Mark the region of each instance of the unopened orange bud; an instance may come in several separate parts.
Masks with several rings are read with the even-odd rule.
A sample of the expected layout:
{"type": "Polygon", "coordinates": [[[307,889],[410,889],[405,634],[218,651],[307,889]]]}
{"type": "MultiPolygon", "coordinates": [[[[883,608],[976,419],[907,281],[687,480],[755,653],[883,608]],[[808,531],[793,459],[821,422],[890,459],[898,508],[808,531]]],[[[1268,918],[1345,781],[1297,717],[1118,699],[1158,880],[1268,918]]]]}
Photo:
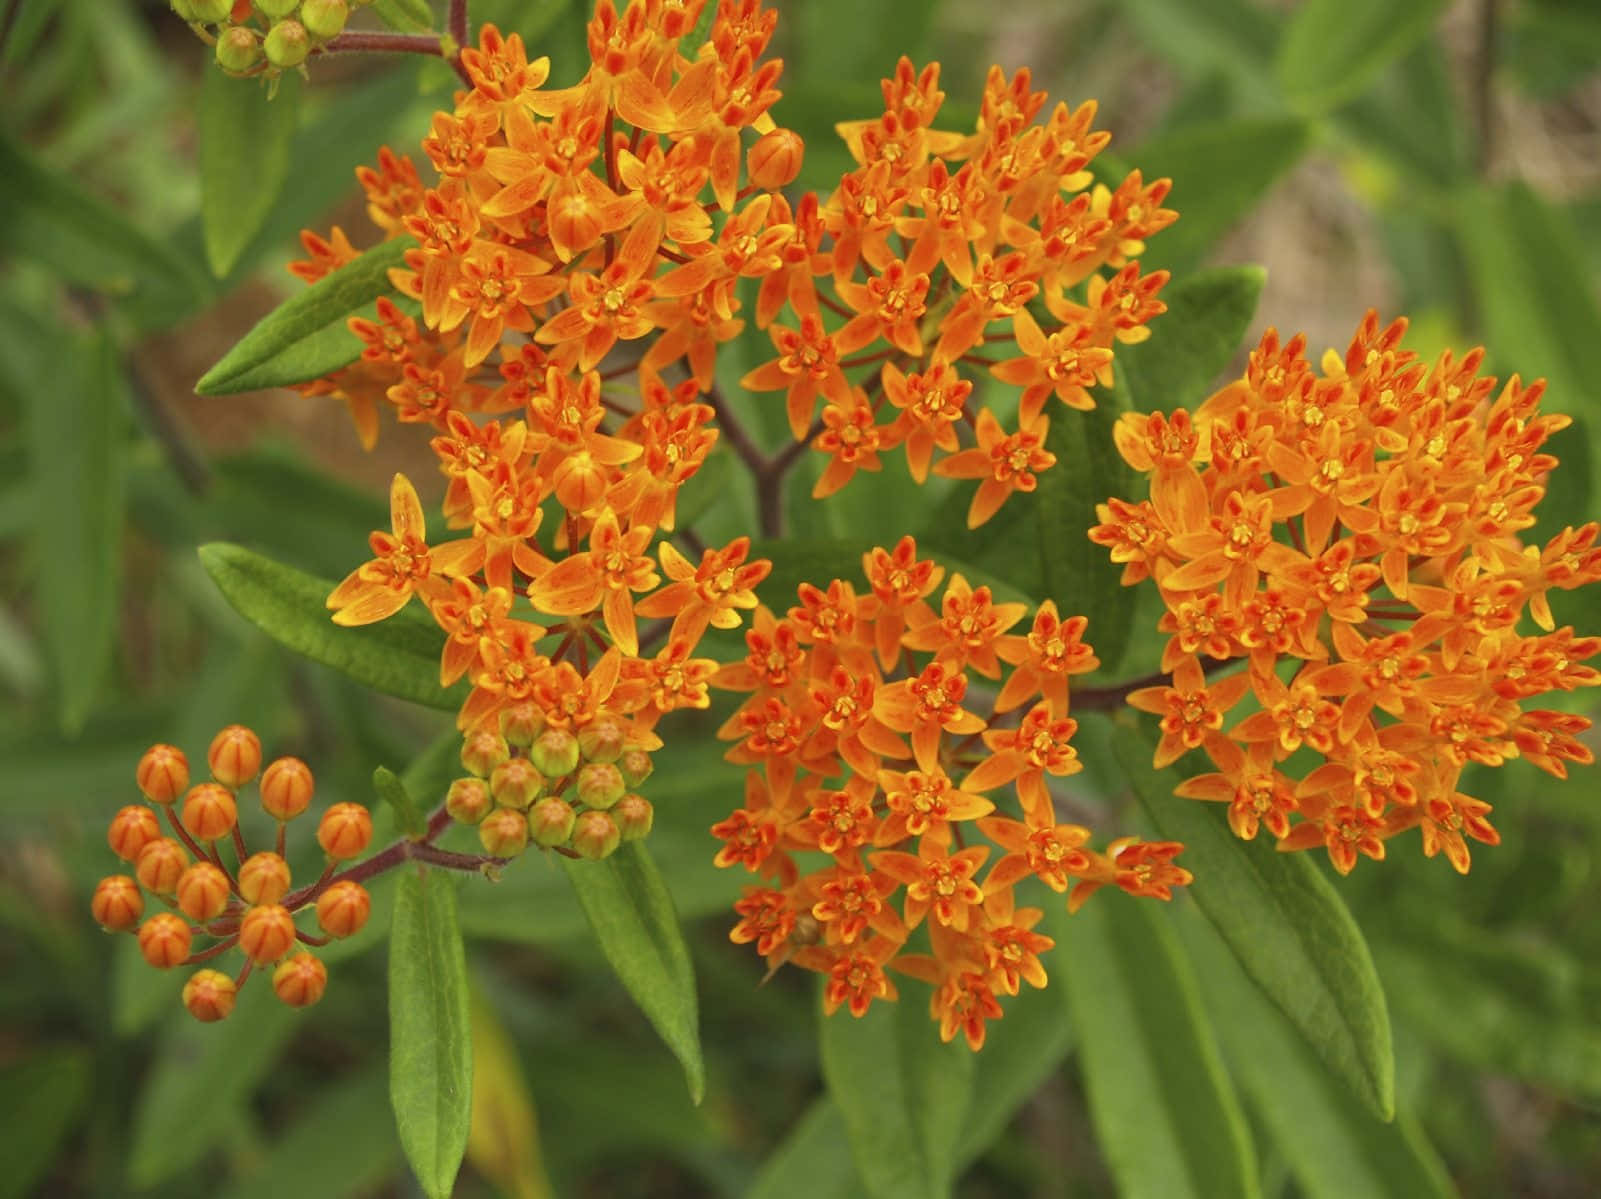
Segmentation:
{"type": "Polygon", "coordinates": [[[160,838],[151,842],[141,851],[137,860],[135,873],[140,885],[154,894],[171,895],[176,889],[179,880],[189,863],[188,855],[177,841],[169,838],[160,838]]]}
{"type": "Polygon", "coordinates": [[[454,781],[447,792],[446,807],[453,819],[462,824],[474,825],[483,819],[494,805],[488,786],[479,778],[461,778],[454,781]]]}
{"type": "Polygon", "coordinates": [[[283,757],[273,761],[262,775],[259,791],[262,805],[268,814],[281,821],[288,821],[303,813],[310,804],[314,790],[314,777],[308,766],[298,758],[283,757]]]}
{"type": "Polygon", "coordinates": [[[591,808],[604,810],[610,808],[622,798],[628,789],[621,772],[615,764],[594,762],[583,765],[578,771],[575,783],[575,793],[578,799],[591,808]]]}
{"type": "Polygon", "coordinates": [[[490,777],[489,789],[495,801],[504,806],[524,810],[539,796],[545,785],[545,780],[528,759],[514,756],[495,768],[490,777]]]}
{"type": "Polygon", "coordinates": [[[208,765],[214,780],[231,789],[236,789],[254,779],[261,768],[262,752],[260,740],[253,731],[241,725],[230,725],[217,733],[208,750],[208,765]]]}
{"type": "Polygon", "coordinates": [[[237,819],[237,807],[233,793],[217,783],[203,783],[191,788],[183,802],[181,817],[184,828],[199,841],[210,842],[225,836],[233,829],[237,819]]]}
{"type": "Polygon", "coordinates": [[[191,928],[181,917],[171,913],[157,913],[139,927],[138,942],[142,955],[149,964],[158,968],[167,969],[182,963],[189,955],[192,939],[191,928]]]}
{"type": "Polygon", "coordinates": [[[803,164],[805,147],[803,139],[791,130],[778,128],[762,136],[749,150],[746,161],[748,176],[751,185],[764,190],[776,190],[789,184],[797,177],[803,164]]]}
{"type": "Polygon", "coordinates": [[[499,715],[499,726],[503,737],[509,745],[526,749],[545,727],[545,720],[542,710],[531,701],[523,701],[508,708],[499,715]]]}
{"type": "Polygon", "coordinates": [[[529,751],[529,756],[535,767],[548,779],[558,779],[571,774],[579,765],[580,749],[576,736],[563,729],[547,728],[534,742],[529,751]]]}
{"type": "Polygon", "coordinates": [[[653,760],[648,752],[638,749],[633,749],[625,752],[617,762],[625,781],[629,787],[638,787],[649,778],[653,771],[653,760]]]}
{"type": "Polygon", "coordinates": [[[278,904],[289,890],[291,879],[290,869],[286,861],[275,852],[261,852],[251,856],[240,867],[238,877],[239,890],[243,899],[249,904],[278,904]]]}
{"type": "Polygon", "coordinates": [[[316,905],[316,912],[319,925],[323,931],[336,938],[344,938],[357,934],[365,924],[370,913],[371,901],[368,892],[360,884],[350,881],[340,881],[329,887],[319,898],[316,905]]]}
{"type": "Polygon", "coordinates": [[[365,851],[371,839],[373,829],[370,815],[364,806],[347,802],[333,805],[325,812],[319,824],[317,835],[318,842],[328,856],[337,860],[347,860],[358,856],[365,851]]]}
{"type": "Polygon", "coordinates": [[[177,880],[176,897],[179,908],[190,920],[201,923],[214,919],[225,910],[230,893],[228,877],[220,868],[207,860],[190,865],[177,880]]]}
{"type": "Polygon", "coordinates": [[[326,989],[327,973],[325,965],[310,952],[300,952],[282,962],[276,969],[273,976],[273,988],[279,999],[290,1006],[301,1007],[313,1005],[319,1001],[326,989]]]}
{"type": "Polygon", "coordinates": [[[141,758],[136,771],[136,781],[141,791],[149,801],[161,804],[171,804],[182,794],[189,784],[189,768],[186,756],[178,748],[165,744],[157,744],[150,747],[141,758]]]}
{"type": "Polygon", "coordinates": [[[286,907],[276,904],[267,904],[253,907],[246,912],[239,926],[239,947],[256,964],[266,964],[280,959],[295,943],[296,930],[292,916],[286,907]]]}
{"type": "Polygon", "coordinates": [[[129,862],[135,860],[146,846],[161,837],[160,825],[154,812],[144,805],[128,805],[118,811],[108,827],[107,838],[109,846],[118,857],[129,862]]]}
{"type": "Polygon", "coordinates": [[[469,772],[481,778],[490,776],[494,768],[509,758],[509,747],[505,738],[493,730],[480,729],[465,738],[461,754],[461,761],[469,772]]]}
{"type": "Polygon", "coordinates": [[[610,813],[618,825],[622,842],[627,842],[641,839],[648,835],[653,825],[654,807],[646,798],[636,794],[627,794],[617,803],[610,813]]]}
{"type": "Polygon", "coordinates": [[[233,979],[218,970],[204,969],[195,973],[185,984],[182,994],[183,1004],[193,1017],[203,1022],[215,1022],[226,1018],[233,1010],[236,1000],[236,985],[233,979]]]}
{"type": "Polygon", "coordinates": [[[133,927],[143,913],[143,897],[135,880],[127,875],[114,875],[102,879],[97,885],[91,901],[91,911],[95,920],[109,931],[124,931],[133,927]]]}
{"type": "Polygon", "coordinates": [[[623,754],[626,731],[620,721],[611,716],[601,716],[581,730],[577,735],[582,758],[589,762],[614,762],[623,754]]]}
{"type": "Polygon", "coordinates": [[[572,847],[583,857],[593,860],[605,858],[616,850],[620,842],[620,832],[614,820],[605,812],[588,811],[578,817],[572,837],[572,847]]]}
{"type": "Polygon", "coordinates": [[[501,808],[487,816],[479,826],[480,840],[486,852],[497,857],[513,857],[523,852],[529,840],[529,825],[522,812],[508,808],[501,808]]]}

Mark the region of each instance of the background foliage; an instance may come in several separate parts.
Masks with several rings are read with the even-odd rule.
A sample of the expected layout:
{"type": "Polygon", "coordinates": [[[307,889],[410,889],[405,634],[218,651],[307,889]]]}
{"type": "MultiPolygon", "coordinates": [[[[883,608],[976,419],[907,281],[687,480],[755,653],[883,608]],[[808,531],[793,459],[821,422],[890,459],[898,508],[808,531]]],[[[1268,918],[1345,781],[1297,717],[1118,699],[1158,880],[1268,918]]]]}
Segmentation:
{"type": "MultiPolygon", "coordinates": [[[[391,432],[364,458],[340,409],[280,393],[197,399],[193,381],[292,287],[280,269],[301,225],[361,224],[350,172],[384,141],[409,148],[452,83],[440,64],[374,59],[325,65],[267,109],[254,90],[206,69],[207,54],[157,0],[10,3],[0,85],[0,762],[0,1161],[0,1195],[413,1194],[387,1101],[386,966],[377,930],[344,947],[323,1005],[299,1017],[253,986],[225,1026],[195,1026],[175,1002],[180,980],[139,968],[131,939],[102,937],[86,917],[88,890],[109,865],[103,823],[128,798],[137,754],[158,737],[197,751],[225,718],[314,763],[322,795],[373,803],[372,767],[390,765],[416,795],[434,795],[451,769],[447,714],[370,694],[340,673],[290,654],[239,618],[214,588],[193,547],[222,538],[335,579],[362,557],[366,531],[385,524],[380,482],[396,469],[430,477],[422,442],[391,432]]],[[[452,897],[376,891],[423,943],[438,904],[458,906],[471,1003],[439,1019],[471,1024],[476,1079],[461,1194],[1002,1195],[1231,1193],[1245,1195],[1589,1194],[1601,1172],[1600,813],[1585,782],[1541,787],[1517,765],[1467,785],[1496,804],[1505,844],[1478,855],[1468,879],[1410,853],[1337,884],[1378,966],[1394,1031],[1393,1122],[1380,1122],[1390,1058],[1362,1027],[1315,1053],[1238,966],[1286,921],[1214,935],[1204,892],[1155,911],[1112,894],[1055,923],[1054,986],[1020,998],[978,1059],[938,1043],[917,1001],[818,1030],[814,989],[791,970],[758,989],[759,963],[725,939],[739,877],[712,869],[707,825],[738,804],[740,772],[721,763],[711,720],[682,726],[658,761],[651,851],[685,928],[698,991],[706,1099],[696,1107],[673,1054],[695,1010],[651,1012],[662,1043],[608,970],[563,871],[538,856],[452,897]]],[[[1601,12],[1585,1],[1167,0],[997,6],[972,0],[779,2],[786,73],[778,117],[807,138],[806,184],[821,188],[847,164],[832,123],[876,111],[876,78],[901,54],[942,59],[952,119],[967,120],[988,62],[1031,66],[1056,98],[1099,97],[1117,161],[1173,177],[1180,220],[1146,261],[1176,271],[1151,343],[1131,353],[1114,403],[1165,409],[1199,400],[1267,322],[1340,345],[1366,306],[1411,314],[1415,349],[1486,342],[1496,369],[1548,376],[1548,404],[1574,415],[1542,531],[1589,514],[1601,357],[1601,12]]],[[[1064,467],[994,535],[961,532],[964,501],[887,473],[812,504],[807,466],[797,476],[767,602],[907,532],[1032,598],[1082,598],[1109,682],[1143,673],[1159,654],[1146,617],[1079,534],[1095,501],[1121,488],[1101,415],[1058,423],[1087,468],[1064,467]]],[[[1085,724],[1077,799],[1116,829],[1145,826],[1206,846],[1205,813],[1172,798],[1110,728],[1085,724]]],[[[499,19],[553,58],[558,83],[576,76],[587,3],[474,0],[474,19],[499,19]]],[[[717,458],[697,486],[709,541],[754,528],[749,484],[717,458]]],[[[750,424],[778,441],[782,414],[747,399],[750,424]]],[[[1260,912],[1279,894],[1267,878],[1237,903],[1260,912]]],[[[1596,612],[1558,613],[1594,631],[1596,612]]]]}

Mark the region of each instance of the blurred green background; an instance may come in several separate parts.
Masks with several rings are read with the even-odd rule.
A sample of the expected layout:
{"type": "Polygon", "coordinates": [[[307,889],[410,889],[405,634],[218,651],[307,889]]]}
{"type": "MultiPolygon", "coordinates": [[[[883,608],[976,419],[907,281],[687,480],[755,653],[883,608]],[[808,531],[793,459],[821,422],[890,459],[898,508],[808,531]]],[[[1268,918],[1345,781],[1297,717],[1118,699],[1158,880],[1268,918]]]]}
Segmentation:
{"type": "MultiPolygon", "coordinates": [[[[169,739],[196,757],[222,723],[249,722],[269,748],[311,761],[322,798],[369,801],[372,767],[408,768],[420,788],[450,777],[449,717],[381,699],[281,649],[241,621],[213,590],[192,549],[225,538],[334,579],[364,558],[366,532],[385,523],[383,483],[397,469],[432,479],[425,441],[388,425],[375,454],[363,455],[341,406],[279,392],[204,401],[192,381],[295,284],[282,270],[302,225],[372,240],[350,172],[384,142],[411,151],[452,84],[439,64],[371,57],[321,64],[270,119],[294,123],[260,165],[260,194],[241,194],[240,237],[209,253],[200,218],[204,118],[218,84],[206,51],[159,0],[0,0],[0,647],[0,1195],[412,1195],[385,1097],[384,956],[376,932],[345,950],[320,1008],[294,1015],[255,985],[227,1025],[195,1026],[176,1002],[181,980],[144,969],[130,939],[102,936],[86,915],[94,880],[117,867],[103,837],[146,744],[169,739]]],[[[1267,276],[1256,313],[1233,316],[1248,346],[1269,323],[1341,347],[1366,309],[1412,316],[1414,349],[1488,344],[1494,370],[1549,378],[1548,406],[1574,415],[1541,531],[1593,513],[1591,444],[1601,432],[1601,7],[1588,0],[1258,3],[1253,0],[870,0],[778,2],[785,97],[775,115],[807,138],[806,185],[825,190],[848,162],[831,125],[878,112],[877,78],[901,55],[943,61],[948,128],[970,122],[988,63],[1030,67],[1055,100],[1098,99],[1116,163],[1171,177],[1180,219],[1144,260],[1185,278],[1210,265],[1260,263],[1267,276]]],[[[1518,763],[1466,786],[1496,804],[1504,845],[1477,853],[1468,879],[1407,849],[1339,884],[1370,938],[1396,1025],[1401,1117],[1382,1127],[1317,1071],[1207,939],[1184,902],[1154,914],[1184,935],[1251,1128],[1266,1195],[1593,1195],[1601,1185],[1601,808],[1586,772],[1564,787],[1518,763]]],[[[703,1107],[690,1106],[678,1069],[601,963],[561,874],[539,859],[464,893],[482,1117],[460,1195],[852,1195],[856,1187],[838,1111],[820,1102],[813,981],[788,970],[760,989],[757,958],[725,940],[741,878],[713,870],[707,826],[740,802],[706,720],[678,724],[649,791],[660,812],[652,842],[694,947],[711,1084],[703,1107]]],[[[1016,1026],[1049,1033],[986,1050],[978,1079],[986,1107],[962,1141],[962,1195],[1113,1194],[1056,989],[1019,1004],[1016,1026]]],[[[896,538],[930,502],[891,467],[822,506],[791,505],[797,534],[896,538]]],[[[584,0],[474,0],[472,16],[521,30],[563,83],[579,73],[584,0]]],[[[1118,831],[1139,818],[1090,748],[1085,793],[1118,831]]],[[[715,529],[727,537],[751,525],[741,490],[715,529]]],[[[1186,336],[1178,310],[1153,325],[1155,340],[1186,336]]],[[[1563,614],[1589,632],[1601,626],[1593,601],[1563,614]]],[[[1139,398],[1145,407],[1196,402],[1182,394],[1139,398]]]]}

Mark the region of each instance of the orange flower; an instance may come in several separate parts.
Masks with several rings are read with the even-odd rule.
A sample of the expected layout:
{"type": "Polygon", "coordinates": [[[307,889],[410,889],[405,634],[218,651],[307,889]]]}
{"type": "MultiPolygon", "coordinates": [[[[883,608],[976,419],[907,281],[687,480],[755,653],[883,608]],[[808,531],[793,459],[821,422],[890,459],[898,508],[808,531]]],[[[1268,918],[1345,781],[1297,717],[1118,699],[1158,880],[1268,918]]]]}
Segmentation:
{"type": "Polygon", "coordinates": [[[326,599],[335,623],[350,626],[368,624],[387,618],[404,607],[415,591],[427,595],[442,593],[448,587],[442,575],[458,572],[471,542],[456,541],[430,551],[425,541],[425,524],[420,502],[412,485],[402,474],[394,475],[390,498],[392,533],[373,532],[369,540],[375,559],[351,572],[326,599]]]}
{"type": "Polygon", "coordinates": [[[969,508],[966,525],[972,529],[988,520],[1015,491],[1032,492],[1037,485],[1036,473],[1055,464],[1055,456],[1043,448],[1048,429],[1048,419],[1042,416],[1024,422],[1018,433],[1006,434],[989,409],[980,412],[975,425],[979,446],[956,453],[936,464],[935,473],[946,477],[983,479],[969,508]]]}

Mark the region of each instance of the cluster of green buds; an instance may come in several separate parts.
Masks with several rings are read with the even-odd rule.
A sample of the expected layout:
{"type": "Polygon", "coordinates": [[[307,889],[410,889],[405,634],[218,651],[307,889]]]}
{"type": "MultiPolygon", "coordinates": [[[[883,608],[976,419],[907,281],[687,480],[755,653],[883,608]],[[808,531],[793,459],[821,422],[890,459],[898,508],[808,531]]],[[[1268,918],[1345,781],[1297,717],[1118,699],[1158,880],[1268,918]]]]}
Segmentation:
{"type": "Polygon", "coordinates": [[[217,64],[233,75],[271,74],[299,67],[313,51],[342,34],[352,9],[366,5],[372,0],[171,0],[172,8],[207,42],[215,45],[217,64]]]}
{"type": "Polygon", "coordinates": [[[609,856],[621,843],[646,837],[653,823],[653,805],[634,790],[650,776],[653,761],[645,750],[629,746],[626,725],[606,713],[576,730],[547,726],[535,705],[526,702],[504,712],[498,729],[484,727],[466,736],[460,758],[470,774],[451,783],[445,808],[458,823],[477,826],[485,851],[497,857],[513,857],[533,845],[572,856],[595,860],[609,856]]]}

